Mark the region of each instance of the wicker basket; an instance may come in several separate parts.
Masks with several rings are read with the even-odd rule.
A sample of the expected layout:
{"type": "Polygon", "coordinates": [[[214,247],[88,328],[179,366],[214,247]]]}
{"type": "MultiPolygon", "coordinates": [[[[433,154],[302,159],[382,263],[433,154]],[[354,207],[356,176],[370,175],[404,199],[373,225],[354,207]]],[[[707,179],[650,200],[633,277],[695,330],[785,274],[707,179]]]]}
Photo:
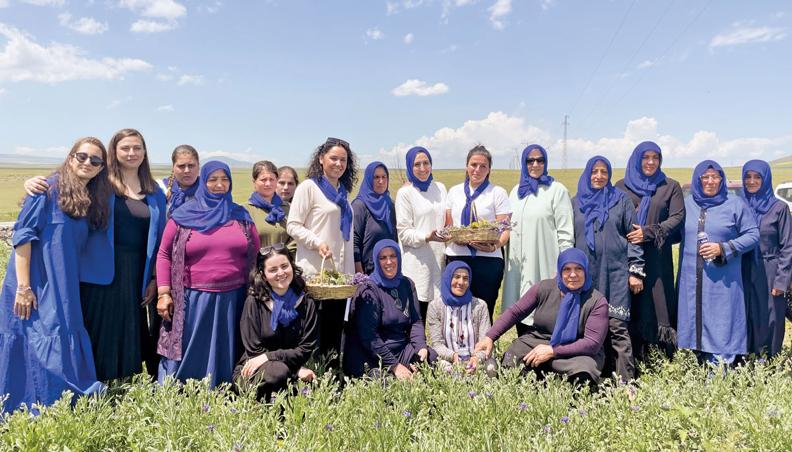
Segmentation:
{"type": "Polygon", "coordinates": [[[320,281],[318,284],[310,283],[306,283],[306,292],[315,300],[344,300],[354,295],[356,289],[356,285],[336,285],[324,284],[321,279],[324,278],[324,269],[326,258],[323,257],[320,269],[320,281]]]}
{"type": "Polygon", "coordinates": [[[456,229],[448,231],[448,237],[455,242],[469,242],[473,241],[488,242],[494,242],[499,240],[501,234],[498,229],[493,227],[494,228],[474,228],[456,229]]]}

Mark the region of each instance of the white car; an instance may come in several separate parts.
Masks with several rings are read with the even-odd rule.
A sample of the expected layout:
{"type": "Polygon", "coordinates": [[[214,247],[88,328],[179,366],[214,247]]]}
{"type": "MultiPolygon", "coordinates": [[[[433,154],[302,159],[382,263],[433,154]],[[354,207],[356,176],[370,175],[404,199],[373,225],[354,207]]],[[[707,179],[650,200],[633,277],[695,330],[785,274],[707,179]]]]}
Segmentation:
{"type": "Polygon", "coordinates": [[[786,182],[778,184],[775,188],[774,193],[777,198],[786,203],[788,207],[792,210],[792,182],[786,182]]]}

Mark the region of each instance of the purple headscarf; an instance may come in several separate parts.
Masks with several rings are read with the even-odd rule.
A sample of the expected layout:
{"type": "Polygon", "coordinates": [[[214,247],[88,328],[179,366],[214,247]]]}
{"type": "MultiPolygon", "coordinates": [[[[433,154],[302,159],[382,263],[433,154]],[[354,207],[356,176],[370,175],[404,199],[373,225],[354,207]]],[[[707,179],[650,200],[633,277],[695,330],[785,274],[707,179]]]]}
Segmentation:
{"type": "Polygon", "coordinates": [[[645,141],[637,145],[629,159],[624,180],[625,186],[629,188],[632,192],[641,197],[641,201],[637,210],[637,221],[641,226],[645,226],[651,199],[659,185],[666,180],[666,176],[662,171],[659,164],[655,173],[651,176],[647,176],[643,173],[642,166],[642,160],[645,153],[651,151],[656,152],[660,158],[660,164],[662,164],[662,155],[660,147],[655,143],[651,141],[645,141]]]}
{"type": "Polygon", "coordinates": [[[231,182],[231,170],[225,163],[218,161],[210,161],[202,166],[199,179],[200,183],[194,197],[188,200],[180,207],[172,212],[171,217],[179,226],[201,232],[210,231],[224,225],[232,220],[252,222],[252,218],[244,208],[234,203],[232,197],[232,183],[229,184],[229,190],[223,194],[213,194],[207,189],[206,182],[212,173],[218,170],[223,170],[231,182]]]}

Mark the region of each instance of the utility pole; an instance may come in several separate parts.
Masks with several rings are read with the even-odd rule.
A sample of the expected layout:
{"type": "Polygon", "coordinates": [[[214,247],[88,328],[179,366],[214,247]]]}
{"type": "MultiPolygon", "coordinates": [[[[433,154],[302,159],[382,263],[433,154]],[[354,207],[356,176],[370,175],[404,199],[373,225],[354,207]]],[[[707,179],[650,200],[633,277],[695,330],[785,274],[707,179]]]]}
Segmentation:
{"type": "Polygon", "coordinates": [[[567,169],[568,164],[567,143],[567,131],[569,123],[568,119],[568,115],[564,115],[564,120],[563,124],[564,128],[563,144],[562,157],[562,165],[563,169],[567,169]]]}

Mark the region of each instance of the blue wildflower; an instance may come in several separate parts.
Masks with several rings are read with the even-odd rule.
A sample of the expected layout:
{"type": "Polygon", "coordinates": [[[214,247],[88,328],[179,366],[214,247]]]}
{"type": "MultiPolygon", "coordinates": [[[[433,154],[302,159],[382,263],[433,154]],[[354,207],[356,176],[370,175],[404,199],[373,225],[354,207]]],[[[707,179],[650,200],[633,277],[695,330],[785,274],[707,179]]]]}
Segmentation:
{"type": "Polygon", "coordinates": [[[523,411],[527,409],[528,407],[527,403],[523,402],[520,402],[519,406],[518,404],[518,409],[521,411],[523,411]]]}
{"type": "Polygon", "coordinates": [[[210,406],[207,404],[203,404],[202,406],[202,410],[204,413],[208,413],[210,410],[210,406]]]}
{"type": "Polygon", "coordinates": [[[232,408],[229,409],[229,412],[232,414],[237,414],[238,412],[238,410],[237,409],[232,407],[232,408]]]}
{"type": "Polygon", "coordinates": [[[562,416],[560,420],[561,422],[565,424],[569,423],[570,419],[568,416],[562,416]]]}
{"type": "Polygon", "coordinates": [[[469,391],[468,394],[468,396],[472,399],[476,397],[477,393],[474,391],[469,391]]]}
{"type": "Polygon", "coordinates": [[[334,426],[330,423],[329,423],[325,425],[325,430],[327,431],[331,431],[331,433],[334,429],[334,426]]]}
{"type": "Polygon", "coordinates": [[[640,406],[634,405],[629,408],[633,411],[640,411],[640,406]]]}
{"type": "Polygon", "coordinates": [[[412,417],[412,413],[408,410],[406,410],[403,412],[403,416],[409,419],[410,418],[412,417]]]}
{"type": "Polygon", "coordinates": [[[494,399],[493,398],[493,394],[490,392],[486,392],[485,395],[486,398],[490,400],[494,399]]]}
{"type": "Polygon", "coordinates": [[[543,428],[544,433],[548,433],[547,434],[551,433],[552,430],[550,425],[548,424],[546,424],[543,428]]]}
{"type": "Polygon", "coordinates": [[[209,424],[208,426],[208,430],[213,433],[215,432],[215,425],[213,424],[209,424]]]}
{"type": "Polygon", "coordinates": [[[302,396],[308,396],[311,392],[310,388],[308,387],[303,387],[300,392],[302,396]]]}

